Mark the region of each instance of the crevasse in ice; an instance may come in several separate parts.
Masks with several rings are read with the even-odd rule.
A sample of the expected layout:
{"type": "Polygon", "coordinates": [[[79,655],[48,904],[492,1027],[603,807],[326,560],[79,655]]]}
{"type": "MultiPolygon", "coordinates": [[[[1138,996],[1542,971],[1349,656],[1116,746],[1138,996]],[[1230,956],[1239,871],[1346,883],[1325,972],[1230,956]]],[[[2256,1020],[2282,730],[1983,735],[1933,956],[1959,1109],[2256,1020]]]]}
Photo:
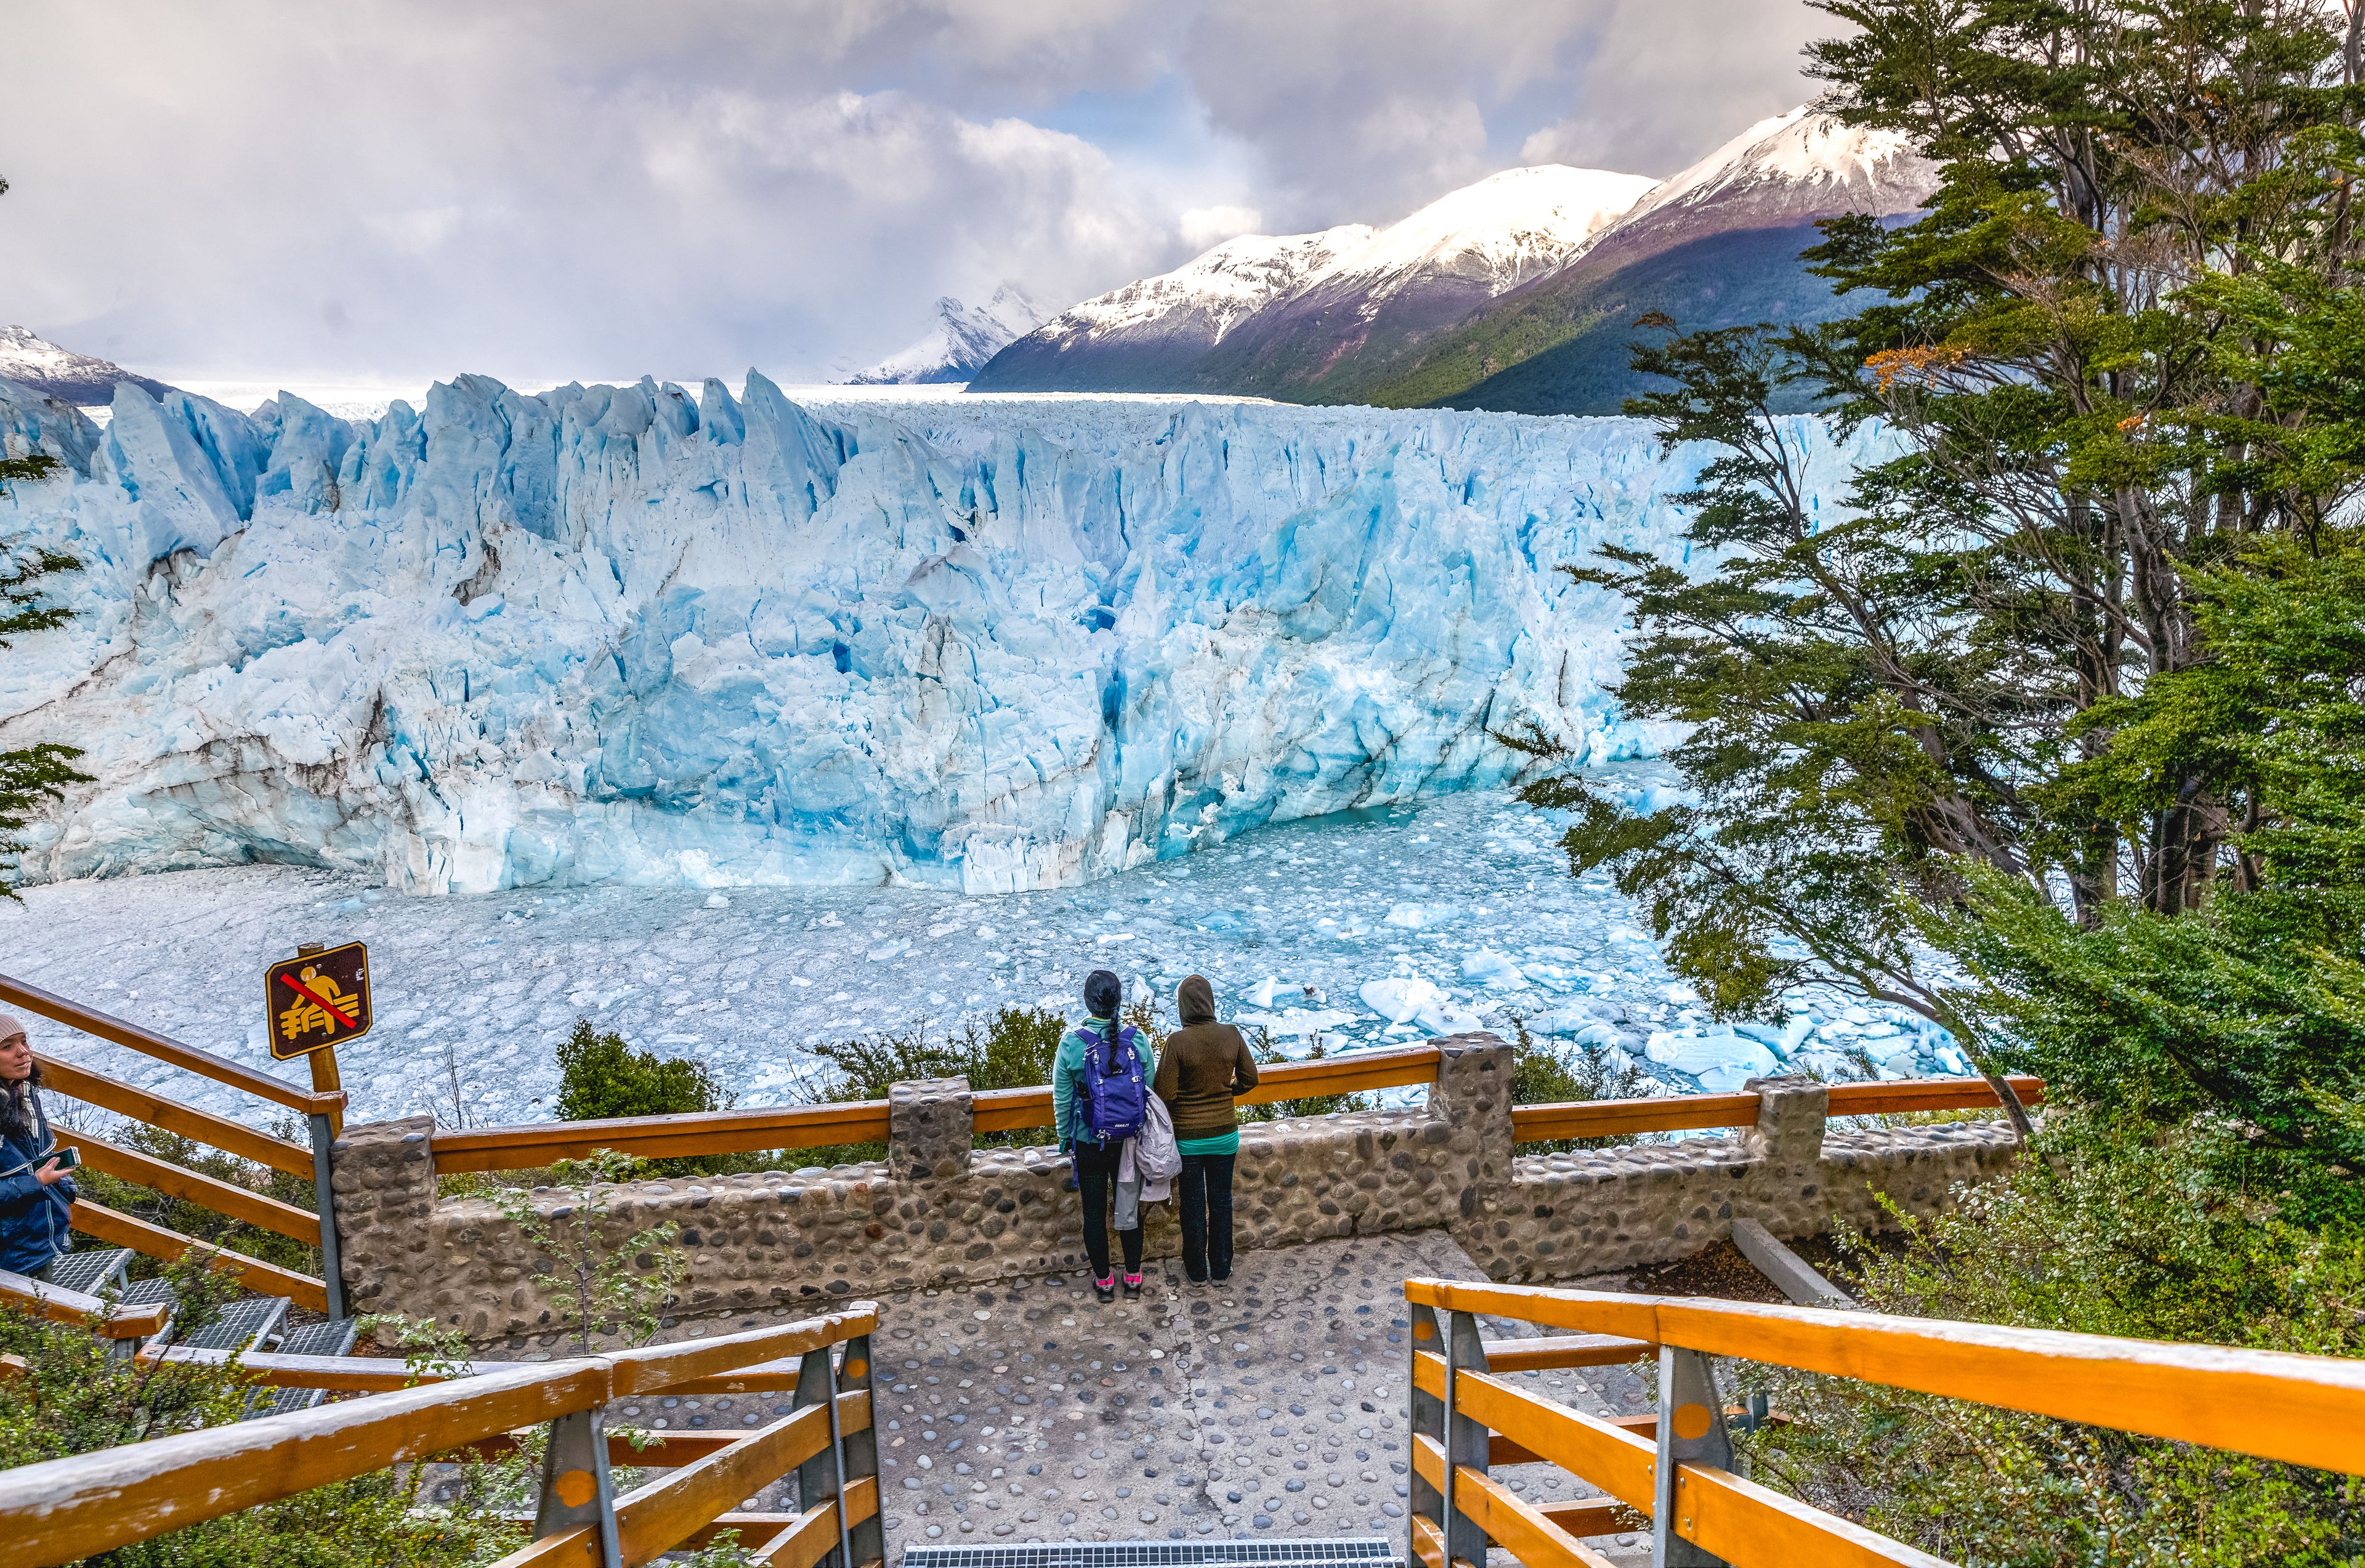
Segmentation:
{"type": "MultiPolygon", "coordinates": [[[[263,859],[367,870],[414,892],[616,881],[683,886],[899,880],[983,892],[1062,885],[1227,838],[1249,827],[1501,781],[1517,762],[1488,732],[1534,722],[1600,762],[1651,746],[1602,695],[1621,657],[1619,602],[1555,571],[1608,542],[1680,555],[1678,492],[1704,461],[1631,420],[1107,400],[802,405],[752,373],[738,398],[722,384],[566,386],[532,397],[465,375],[374,421],[349,424],[287,395],[247,416],[196,397],[121,388],[107,427],[0,381],[0,440],[64,465],[0,498],[0,536],[65,550],[85,564],[59,588],[76,618],[0,657],[0,745],[71,740],[95,778],[33,836],[25,873],[52,879],[263,859]]],[[[1848,459],[1800,428],[1819,496],[1836,497],[1848,459]]]]}

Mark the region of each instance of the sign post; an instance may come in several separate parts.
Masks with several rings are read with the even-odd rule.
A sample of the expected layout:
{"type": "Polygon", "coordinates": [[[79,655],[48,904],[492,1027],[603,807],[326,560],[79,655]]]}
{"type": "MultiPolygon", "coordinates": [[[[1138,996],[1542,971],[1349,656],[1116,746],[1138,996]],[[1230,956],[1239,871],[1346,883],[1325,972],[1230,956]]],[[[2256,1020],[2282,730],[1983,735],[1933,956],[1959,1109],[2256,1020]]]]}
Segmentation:
{"type": "MultiPolygon", "coordinates": [[[[335,1045],[365,1035],[373,1023],[366,947],[355,941],[331,948],[317,943],[300,945],[297,958],[271,965],[265,974],[266,1036],[275,1059],[308,1058],[315,1092],[331,1093],[341,1088],[335,1045]]],[[[316,1111],[309,1115],[323,1277],[331,1317],[348,1316],[333,1200],[331,1155],[334,1138],[342,1129],[342,1114],[316,1111]]]]}

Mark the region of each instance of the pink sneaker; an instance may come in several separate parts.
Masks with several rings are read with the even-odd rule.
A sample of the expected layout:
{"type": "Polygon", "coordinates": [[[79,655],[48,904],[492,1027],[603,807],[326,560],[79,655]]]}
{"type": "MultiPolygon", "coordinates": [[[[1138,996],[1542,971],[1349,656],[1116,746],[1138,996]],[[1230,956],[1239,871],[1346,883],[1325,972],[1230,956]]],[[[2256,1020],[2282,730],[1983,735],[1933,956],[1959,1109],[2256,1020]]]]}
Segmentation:
{"type": "Polygon", "coordinates": [[[1137,1297],[1142,1293],[1143,1276],[1138,1273],[1125,1275],[1124,1287],[1126,1295],[1129,1298],[1137,1297]]]}

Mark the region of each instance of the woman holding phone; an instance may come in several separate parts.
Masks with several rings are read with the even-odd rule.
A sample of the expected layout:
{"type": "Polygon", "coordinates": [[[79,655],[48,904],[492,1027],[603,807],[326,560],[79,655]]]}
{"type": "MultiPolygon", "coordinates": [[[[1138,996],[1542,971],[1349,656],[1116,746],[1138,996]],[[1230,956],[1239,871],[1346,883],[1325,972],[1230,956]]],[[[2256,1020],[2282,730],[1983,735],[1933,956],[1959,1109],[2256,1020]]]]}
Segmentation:
{"type": "Polygon", "coordinates": [[[60,1150],[39,1096],[39,1077],[25,1025],[12,1014],[0,1014],[0,1269],[27,1275],[48,1266],[70,1247],[71,1208],[77,1191],[68,1173],[70,1150],[60,1150]]]}

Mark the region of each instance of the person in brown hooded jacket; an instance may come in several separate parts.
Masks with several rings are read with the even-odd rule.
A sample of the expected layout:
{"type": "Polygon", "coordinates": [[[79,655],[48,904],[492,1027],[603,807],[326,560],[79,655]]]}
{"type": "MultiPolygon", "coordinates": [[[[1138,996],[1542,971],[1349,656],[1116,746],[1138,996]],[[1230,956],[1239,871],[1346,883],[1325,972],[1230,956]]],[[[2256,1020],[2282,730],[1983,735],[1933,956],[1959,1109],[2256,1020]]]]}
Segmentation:
{"type": "Polygon", "coordinates": [[[1239,1146],[1236,1096],[1258,1084],[1257,1066],[1239,1029],[1216,1021],[1212,988],[1206,979],[1194,974],[1180,984],[1177,998],[1182,1026],[1165,1038],[1152,1087],[1170,1110],[1182,1168],[1176,1184],[1185,1271],[1192,1282],[1227,1279],[1233,1254],[1232,1182],[1239,1146]]]}

